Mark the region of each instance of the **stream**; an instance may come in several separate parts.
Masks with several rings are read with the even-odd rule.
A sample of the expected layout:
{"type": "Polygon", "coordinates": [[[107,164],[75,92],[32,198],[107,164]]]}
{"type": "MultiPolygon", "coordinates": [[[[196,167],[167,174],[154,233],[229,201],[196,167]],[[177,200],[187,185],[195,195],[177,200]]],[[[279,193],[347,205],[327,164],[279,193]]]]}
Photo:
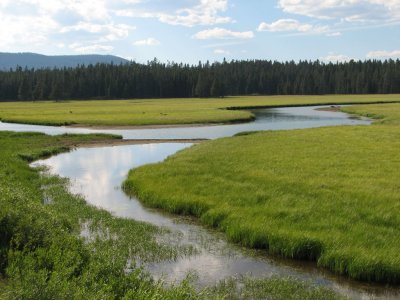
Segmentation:
{"type": "MultiPolygon", "coordinates": [[[[264,251],[245,249],[228,242],[221,233],[205,228],[186,218],[143,207],[137,199],[128,197],[120,188],[130,169],[147,164],[163,161],[166,157],[193,145],[190,143],[166,143],[110,146],[102,146],[94,148],[80,148],[32,163],[32,166],[44,165],[49,168],[50,173],[69,178],[71,192],[83,195],[88,203],[111,212],[115,216],[134,219],[170,229],[173,234],[159,237],[161,242],[187,245],[191,245],[197,249],[196,255],[180,257],[176,260],[144,265],[144,268],[156,278],[161,278],[169,283],[183,280],[190,271],[198,277],[196,283],[200,286],[213,285],[218,281],[231,276],[247,275],[257,277],[290,276],[334,289],[339,293],[357,299],[399,299],[400,293],[398,289],[376,284],[368,284],[347,279],[316,267],[315,263],[283,259],[270,256],[264,251]]],[[[101,132],[119,134],[125,139],[197,139],[202,138],[211,139],[229,136],[246,131],[271,130],[283,130],[342,125],[369,125],[370,120],[354,119],[343,113],[317,110],[313,107],[293,107],[291,108],[259,109],[253,111],[257,118],[254,122],[241,124],[149,129],[98,130],[92,129],[0,123],[0,130],[25,131],[38,131],[53,135],[65,133],[88,133],[101,132]]]]}

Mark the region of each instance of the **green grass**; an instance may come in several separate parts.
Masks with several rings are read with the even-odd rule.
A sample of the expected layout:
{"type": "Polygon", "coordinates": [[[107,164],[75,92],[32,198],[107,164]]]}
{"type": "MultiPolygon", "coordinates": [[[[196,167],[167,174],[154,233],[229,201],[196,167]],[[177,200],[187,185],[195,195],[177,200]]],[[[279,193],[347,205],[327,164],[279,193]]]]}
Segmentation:
{"type": "Polygon", "coordinates": [[[375,119],[374,123],[377,124],[396,125],[400,125],[400,112],[399,105],[393,104],[372,104],[368,105],[346,106],[341,108],[342,111],[363,116],[366,117],[375,119]]]}
{"type": "Polygon", "coordinates": [[[388,283],[400,283],[400,125],[400,104],[356,106],[344,109],[361,114],[380,115],[384,123],[368,126],[345,126],[300,130],[263,132],[204,142],[182,151],[161,163],[145,166],[132,170],[124,185],[126,192],[137,195],[146,205],[165,209],[171,212],[197,216],[203,224],[219,228],[231,240],[249,247],[268,249],[271,253],[291,258],[313,260],[320,266],[355,279],[388,283]]]}
{"type": "MultiPolygon", "coordinates": [[[[216,293],[218,296],[222,295],[224,299],[236,300],[237,299],[247,299],[251,300],[258,299],[281,299],[305,300],[322,299],[327,300],[341,298],[329,290],[322,287],[313,287],[312,289],[308,283],[299,281],[292,278],[284,278],[274,277],[267,279],[256,279],[245,277],[246,278],[234,279],[228,279],[219,283],[215,288],[211,289],[212,293],[216,293]]],[[[349,299],[344,297],[340,299],[349,299]]]]}
{"type": "Polygon", "coordinates": [[[48,136],[38,133],[24,133],[0,132],[0,299],[209,299],[224,299],[228,296],[232,299],[252,299],[251,295],[274,299],[338,299],[339,297],[330,290],[288,278],[276,278],[255,280],[251,279],[231,280],[203,290],[196,290],[189,280],[173,286],[165,286],[161,281],[155,281],[138,267],[138,263],[154,262],[192,253],[193,248],[184,246],[174,247],[161,244],[156,240],[156,235],[163,234],[166,230],[145,223],[113,217],[110,213],[88,206],[82,197],[71,195],[67,190],[67,180],[61,178],[40,173],[38,169],[33,169],[28,166],[28,161],[65,151],[77,144],[98,140],[111,140],[119,137],[104,135],[74,135],[48,136]],[[89,238],[79,237],[85,224],[89,238]],[[130,272],[126,273],[127,259],[131,259],[130,272]]]}
{"type": "Polygon", "coordinates": [[[247,121],[254,117],[250,112],[241,110],[227,110],[228,107],[242,108],[246,107],[285,106],[350,103],[400,102],[400,95],[331,95],[329,96],[262,96],[232,97],[213,99],[168,99],[146,100],[80,101],[45,102],[14,102],[0,103],[0,119],[6,122],[52,125],[66,125],[70,124],[91,125],[159,125],[206,123],[213,123],[247,121]]]}

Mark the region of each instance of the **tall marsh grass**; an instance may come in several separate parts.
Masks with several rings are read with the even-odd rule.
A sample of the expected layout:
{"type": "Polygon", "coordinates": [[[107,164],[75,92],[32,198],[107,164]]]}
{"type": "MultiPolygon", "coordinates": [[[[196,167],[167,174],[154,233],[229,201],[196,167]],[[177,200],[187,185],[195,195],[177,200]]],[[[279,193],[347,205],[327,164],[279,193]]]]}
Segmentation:
{"type": "MultiPolygon", "coordinates": [[[[147,205],[162,208],[175,213],[196,215],[205,225],[216,227],[225,233],[230,240],[249,247],[267,249],[272,253],[291,258],[316,261],[318,265],[355,279],[388,283],[400,283],[400,166],[400,128],[398,124],[400,105],[396,104],[371,105],[371,114],[381,114],[392,121],[380,125],[356,127],[348,126],[300,130],[263,132],[201,143],[179,153],[158,164],[145,166],[132,170],[124,185],[127,192],[136,196],[147,205]]],[[[345,110],[367,112],[370,106],[354,107],[345,110]]]]}

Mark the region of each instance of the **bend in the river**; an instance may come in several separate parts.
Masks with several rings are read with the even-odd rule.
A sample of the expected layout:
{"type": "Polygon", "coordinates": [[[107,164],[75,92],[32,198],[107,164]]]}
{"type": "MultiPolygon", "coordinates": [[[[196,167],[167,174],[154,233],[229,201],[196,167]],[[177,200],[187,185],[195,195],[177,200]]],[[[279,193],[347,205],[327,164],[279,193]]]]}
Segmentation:
{"type": "MultiPolygon", "coordinates": [[[[389,289],[379,285],[371,285],[357,282],[333,275],[327,271],[316,268],[315,263],[310,263],[272,258],[262,251],[255,251],[243,249],[229,243],[224,239],[223,235],[188,222],[181,218],[143,207],[137,199],[130,199],[120,188],[122,182],[131,168],[164,160],[167,156],[192,145],[189,143],[165,143],[159,144],[126,145],[110,147],[81,148],[33,163],[36,165],[43,164],[50,167],[51,173],[70,178],[72,192],[83,194],[88,203],[107,210],[117,216],[130,218],[166,227],[178,234],[162,237],[163,241],[184,244],[190,244],[197,248],[198,254],[179,258],[175,261],[167,261],[155,264],[146,265],[145,268],[156,277],[162,277],[169,281],[184,279],[188,271],[195,271],[199,277],[198,284],[203,285],[212,284],[219,280],[229,276],[250,275],[257,277],[266,277],[274,275],[290,276],[311,281],[318,285],[330,287],[343,294],[351,297],[363,299],[372,297],[376,298],[395,299],[399,297],[399,290],[389,289]]],[[[340,125],[365,125],[371,123],[367,120],[354,119],[343,113],[315,110],[315,107],[292,107],[290,108],[262,109],[253,111],[257,117],[254,122],[244,124],[149,129],[111,130],[99,130],[79,128],[40,126],[0,123],[0,130],[27,131],[40,131],[48,134],[77,133],[95,133],[102,132],[120,134],[125,139],[211,139],[228,136],[245,131],[294,129],[340,125]]]]}
{"type": "Polygon", "coordinates": [[[120,135],[125,139],[154,139],[158,140],[163,139],[214,139],[224,137],[232,136],[238,133],[248,131],[273,130],[285,130],[317,127],[326,126],[349,125],[365,125],[370,124],[369,120],[350,118],[346,113],[318,110],[316,106],[309,106],[307,107],[293,107],[251,110],[257,118],[252,122],[224,125],[196,126],[164,128],[128,129],[98,129],[67,127],[63,126],[59,127],[51,126],[31,125],[8,123],[0,123],[0,130],[21,131],[32,131],[43,132],[50,135],[54,135],[66,133],[107,133],[120,135]]]}

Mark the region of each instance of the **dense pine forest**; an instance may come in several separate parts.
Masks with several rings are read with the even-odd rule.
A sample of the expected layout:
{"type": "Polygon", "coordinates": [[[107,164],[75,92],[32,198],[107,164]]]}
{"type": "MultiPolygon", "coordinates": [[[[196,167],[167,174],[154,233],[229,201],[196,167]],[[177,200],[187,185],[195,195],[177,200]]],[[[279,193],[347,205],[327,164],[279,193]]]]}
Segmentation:
{"type": "Polygon", "coordinates": [[[194,65],[171,63],[159,63],[156,59],[146,64],[131,63],[118,65],[108,64],[102,64],[56,69],[25,69],[20,67],[7,71],[0,72],[0,101],[15,100],[34,100],[95,99],[146,98],[214,97],[221,97],[227,95],[250,95],[255,94],[270,95],[317,94],[353,94],[400,93],[400,60],[375,61],[352,61],[344,63],[323,63],[319,61],[282,62],[259,60],[236,61],[217,63],[201,63],[194,65]]]}

